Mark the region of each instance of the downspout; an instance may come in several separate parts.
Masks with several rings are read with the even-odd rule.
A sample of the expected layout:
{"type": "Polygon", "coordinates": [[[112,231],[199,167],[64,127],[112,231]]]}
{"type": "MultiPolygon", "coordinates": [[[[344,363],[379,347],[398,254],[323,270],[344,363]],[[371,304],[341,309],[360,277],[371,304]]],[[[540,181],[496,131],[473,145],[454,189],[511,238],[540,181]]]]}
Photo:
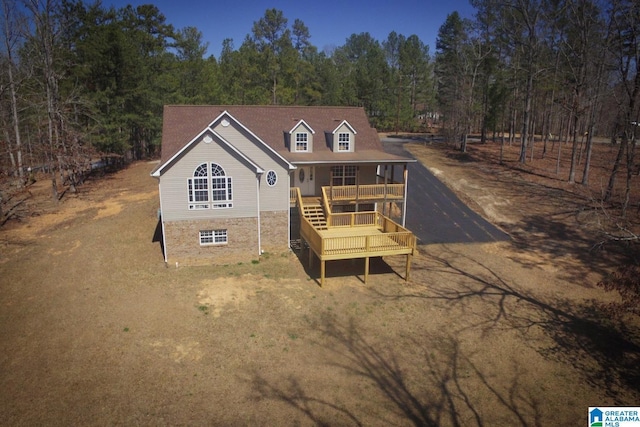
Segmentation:
{"type": "Polygon", "coordinates": [[[258,241],[258,256],[262,255],[261,242],[261,219],[260,210],[261,212],[260,205],[260,176],[261,176],[258,172],[256,175],[256,181],[257,185],[256,187],[257,191],[256,193],[257,199],[256,197],[257,205],[257,221],[258,241]]]}
{"type": "Polygon", "coordinates": [[[165,225],[162,212],[163,208],[162,197],[162,193],[161,189],[160,178],[158,178],[159,193],[160,205],[160,217],[159,219],[161,223],[162,235],[162,246],[165,265],[167,265],[168,259],[166,242],[165,225]]]}
{"type": "Polygon", "coordinates": [[[287,189],[288,189],[287,199],[288,213],[287,217],[288,221],[288,239],[287,246],[288,244],[288,249],[291,250],[291,203],[290,198],[291,188],[291,179],[292,175],[295,171],[296,170],[292,171],[289,171],[288,176],[288,185],[287,189]]]}

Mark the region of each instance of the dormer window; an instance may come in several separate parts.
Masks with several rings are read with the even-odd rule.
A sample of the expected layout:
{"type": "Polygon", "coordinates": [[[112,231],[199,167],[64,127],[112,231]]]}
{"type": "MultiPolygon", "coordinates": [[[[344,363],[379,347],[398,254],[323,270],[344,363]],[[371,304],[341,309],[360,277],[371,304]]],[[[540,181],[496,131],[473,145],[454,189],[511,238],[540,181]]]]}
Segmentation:
{"type": "Polygon", "coordinates": [[[290,152],[313,152],[313,135],[315,132],[303,119],[297,120],[296,125],[288,132],[289,138],[290,152]]]}
{"type": "Polygon", "coordinates": [[[306,132],[299,132],[295,134],[295,151],[298,152],[305,152],[309,151],[308,140],[308,133],[306,132]]]}
{"type": "Polygon", "coordinates": [[[351,151],[351,141],[350,134],[348,133],[339,133],[338,138],[338,151],[351,151]]]}
{"type": "Polygon", "coordinates": [[[355,137],[357,133],[353,127],[344,119],[332,132],[332,151],[337,152],[343,152],[343,153],[355,151],[355,137]]]}

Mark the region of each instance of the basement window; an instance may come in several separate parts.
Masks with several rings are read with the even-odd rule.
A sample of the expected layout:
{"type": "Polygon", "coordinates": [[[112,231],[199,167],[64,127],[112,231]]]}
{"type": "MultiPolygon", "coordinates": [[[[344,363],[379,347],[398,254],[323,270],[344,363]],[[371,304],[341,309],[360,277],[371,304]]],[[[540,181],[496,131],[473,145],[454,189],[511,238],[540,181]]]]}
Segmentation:
{"type": "Polygon", "coordinates": [[[226,229],[222,229],[220,230],[200,230],[199,235],[200,245],[203,246],[228,244],[228,235],[226,229]]]}

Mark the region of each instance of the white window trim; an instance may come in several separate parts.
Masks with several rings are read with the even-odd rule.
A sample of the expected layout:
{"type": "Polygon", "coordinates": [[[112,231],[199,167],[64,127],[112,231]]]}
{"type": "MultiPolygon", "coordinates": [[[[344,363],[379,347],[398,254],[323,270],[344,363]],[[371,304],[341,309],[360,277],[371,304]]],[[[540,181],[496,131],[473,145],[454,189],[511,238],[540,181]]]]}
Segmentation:
{"type": "Polygon", "coordinates": [[[337,151],[344,152],[350,152],[351,150],[351,134],[347,132],[342,132],[338,134],[337,149],[337,151]],[[346,148],[342,148],[342,144],[346,144],[346,148]],[[346,136],[346,140],[342,139],[346,136]]]}
{"type": "Polygon", "coordinates": [[[277,185],[278,178],[277,173],[273,170],[268,170],[265,176],[265,181],[266,181],[268,186],[271,187],[273,187],[277,185]],[[269,175],[272,174],[274,178],[274,180],[273,184],[269,182],[269,175]]]}
{"type": "Polygon", "coordinates": [[[224,245],[228,244],[228,233],[227,229],[220,229],[216,230],[199,230],[199,238],[200,246],[217,246],[224,245]]]}
{"type": "Polygon", "coordinates": [[[306,132],[297,132],[293,135],[295,135],[295,152],[309,152],[309,133],[305,131],[306,132]],[[304,141],[299,141],[298,138],[299,134],[300,136],[304,135],[306,140],[304,141]],[[301,145],[303,144],[305,148],[303,149],[299,149],[299,144],[301,145]]]}
{"type": "MultiPolygon", "coordinates": [[[[224,173],[224,168],[218,164],[206,162],[206,176],[196,176],[194,171],[194,176],[187,179],[188,207],[189,210],[218,209],[233,208],[233,192],[232,177],[224,175],[213,175],[213,169],[212,165],[216,165],[224,173]],[[217,200],[214,198],[215,191],[220,189],[214,189],[214,183],[216,179],[224,179],[224,197],[217,200]],[[196,180],[204,181],[206,185],[199,185],[204,188],[195,189],[196,180]],[[206,200],[196,200],[196,194],[203,195],[206,189],[206,200]]],[[[195,168],[198,170],[202,164],[195,168]]]]}
{"type": "Polygon", "coordinates": [[[232,178],[228,176],[215,176],[211,178],[211,189],[212,209],[218,209],[231,208],[233,207],[232,200],[233,195],[232,178]],[[224,194],[225,198],[215,199],[213,196],[215,189],[214,190],[213,179],[223,179],[224,185],[224,194]]]}
{"type": "Polygon", "coordinates": [[[194,177],[188,179],[188,191],[189,209],[192,210],[209,209],[210,205],[209,202],[209,198],[208,177],[194,177]],[[195,187],[196,180],[206,180],[207,188],[198,190],[195,187]],[[196,195],[199,190],[201,192],[206,191],[207,200],[196,200],[196,195]]]}
{"type": "Polygon", "coordinates": [[[331,167],[332,173],[332,180],[340,180],[340,183],[333,183],[333,185],[341,186],[345,186],[354,185],[357,181],[358,168],[353,165],[339,165],[331,167]],[[347,180],[353,180],[354,184],[346,183],[347,180]]]}

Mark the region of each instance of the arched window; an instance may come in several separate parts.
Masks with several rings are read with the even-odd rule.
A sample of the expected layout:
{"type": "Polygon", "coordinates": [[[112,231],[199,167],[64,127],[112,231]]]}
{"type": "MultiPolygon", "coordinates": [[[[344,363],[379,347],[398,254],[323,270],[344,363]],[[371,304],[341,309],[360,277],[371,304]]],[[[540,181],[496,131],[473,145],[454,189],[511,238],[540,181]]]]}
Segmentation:
{"type": "Polygon", "coordinates": [[[209,191],[208,168],[205,162],[194,169],[193,178],[188,179],[189,201],[189,209],[193,210],[196,209],[205,209],[209,208],[209,191]]]}
{"type": "Polygon", "coordinates": [[[219,164],[211,163],[212,186],[213,208],[223,208],[232,207],[231,200],[232,202],[232,193],[231,178],[226,176],[224,169],[219,164]]]}
{"type": "Polygon", "coordinates": [[[189,209],[192,210],[214,208],[227,208],[232,207],[231,201],[232,197],[231,177],[227,177],[223,168],[219,165],[215,163],[208,164],[204,163],[196,167],[193,174],[193,177],[188,179],[188,191],[189,209]]]}

